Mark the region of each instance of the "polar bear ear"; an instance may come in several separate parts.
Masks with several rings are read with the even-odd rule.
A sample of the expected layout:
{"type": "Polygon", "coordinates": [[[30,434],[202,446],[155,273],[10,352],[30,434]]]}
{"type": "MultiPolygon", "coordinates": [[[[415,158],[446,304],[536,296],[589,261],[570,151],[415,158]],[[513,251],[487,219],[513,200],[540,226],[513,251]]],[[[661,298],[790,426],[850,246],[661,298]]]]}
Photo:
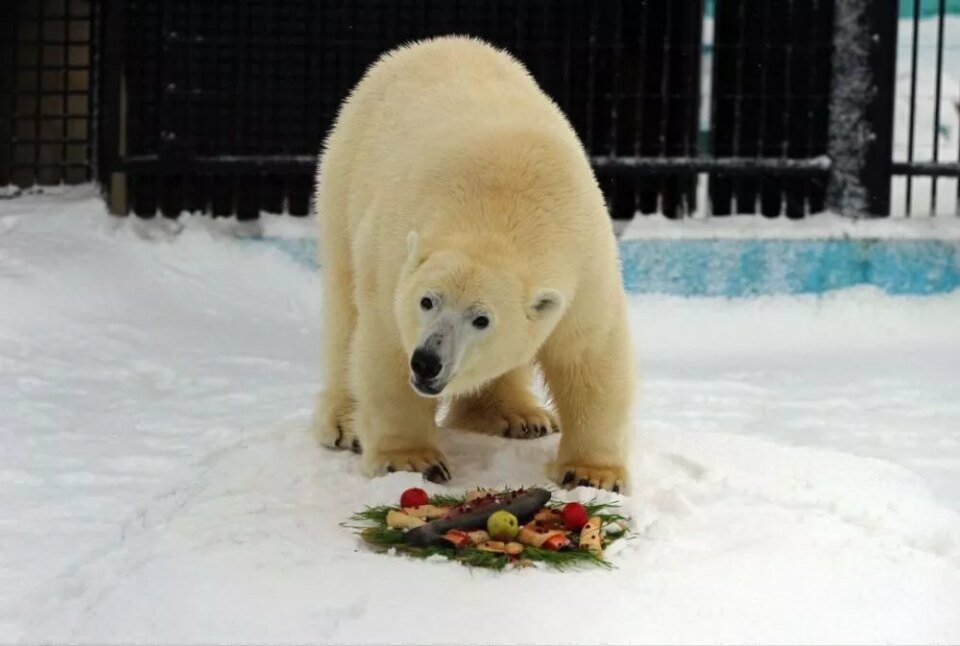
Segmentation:
{"type": "Polygon", "coordinates": [[[528,306],[527,317],[532,320],[541,320],[561,310],[564,303],[563,295],[557,290],[544,288],[537,291],[534,295],[528,306]]]}
{"type": "Polygon", "coordinates": [[[421,239],[419,233],[416,231],[412,230],[408,233],[407,240],[407,256],[406,263],[407,267],[412,268],[419,266],[423,259],[422,254],[421,239]]]}
{"type": "Polygon", "coordinates": [[[412,230],[408,233],[407,240],[407,244],[408,256],[415,256],[419,254],[420,244],[420,237],[418,231],[412,230]]]}

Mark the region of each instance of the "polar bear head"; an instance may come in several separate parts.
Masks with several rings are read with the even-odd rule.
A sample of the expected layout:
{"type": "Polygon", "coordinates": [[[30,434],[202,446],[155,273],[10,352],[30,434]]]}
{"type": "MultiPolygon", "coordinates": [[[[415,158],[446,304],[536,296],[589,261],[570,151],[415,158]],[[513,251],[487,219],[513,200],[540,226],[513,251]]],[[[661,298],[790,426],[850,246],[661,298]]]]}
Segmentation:
{"type": "Polygon", "coordinates": [[[534,283],[526,259],[491,241],[449,240],[427,244],[413,231],[407,239],[407,259],[399,279],[395,303],[395,313],[410,372],[410,385],[422,396],[456,395],[475,390],[491,380],[518,366],[532,361],[537,351],[561,318],[565,300],[559,291],[548,286],[534,283]]]}

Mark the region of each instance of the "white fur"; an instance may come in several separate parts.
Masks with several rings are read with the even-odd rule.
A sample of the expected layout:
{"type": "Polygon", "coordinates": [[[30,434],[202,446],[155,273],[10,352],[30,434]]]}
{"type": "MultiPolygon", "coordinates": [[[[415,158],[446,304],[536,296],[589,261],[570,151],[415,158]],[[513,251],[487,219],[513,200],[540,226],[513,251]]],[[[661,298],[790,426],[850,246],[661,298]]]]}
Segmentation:
{"type": "Polygon", "coordinates": [[[436,400],[419,396],[409,385],[409,359],[424,331],[419,302],[426,292],[443,294],[443,306],[467,323],[477,310],[489,316],[490,327],[472,337],[442,395],[454,397],[447,425],[525,438],[556,422],[552,414],[540,408],[528,389],[531,363],[540,362],[559,416],[562,438],[552,476],[573,486],[582,479],[605,488],[626,485],[628,409],[633,391],[632,356],[614,236],[601,194],[580,143],[565,117],[513,57],[475,39],[448,37],[419,42],[388,53],[372,66],[345,102],[327,141],[319,168],[317,201],[325,275],[325,349],[327,385],[318,402],[316,425],[323,442],[348,448],[355,435],[362,444],[364,471],[374,475],[390,468],[425,471],[445,460],[436,445],[436,400]]]}

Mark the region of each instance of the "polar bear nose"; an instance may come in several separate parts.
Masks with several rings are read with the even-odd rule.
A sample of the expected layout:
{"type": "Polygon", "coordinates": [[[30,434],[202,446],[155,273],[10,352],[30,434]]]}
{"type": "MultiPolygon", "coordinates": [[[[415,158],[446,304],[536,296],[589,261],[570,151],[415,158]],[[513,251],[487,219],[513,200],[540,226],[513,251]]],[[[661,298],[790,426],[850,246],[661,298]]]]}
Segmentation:
{"type": "Polygon", "coordinates": [[[414,352],[411,359],[411,368],[414,374],[421,380],[428,381],[433,379],[442,371],[442,364],[438,355],[431,351],[421,348],[417,348],[414,352]]]}

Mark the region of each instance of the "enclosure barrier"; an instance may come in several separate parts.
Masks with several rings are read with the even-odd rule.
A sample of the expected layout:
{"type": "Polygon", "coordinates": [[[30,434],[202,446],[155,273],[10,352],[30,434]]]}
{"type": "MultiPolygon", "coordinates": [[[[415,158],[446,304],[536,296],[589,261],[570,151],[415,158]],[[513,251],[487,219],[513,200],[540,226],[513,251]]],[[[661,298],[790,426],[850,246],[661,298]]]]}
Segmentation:
{"type": "Polygon", "coordinates": [[[0,187],[84,183],[93,179],[92,146],[94,140],[93,55],[98,20],[96,3],[89,0],[27,1],[0,1],[0,187]]]}
{"type": "Polygon", "coordinates": [[[702,1],[636,0],[358,0],[343,4],[318,0],[250,0],[243,2],[180,0],[17,0],[3,4],[0,76],[0,183],[23,186],[99,179],[115,212],[174,216],[186,210],[252,218],[262,211],[308,214],[316,153],[343,97],[377,55],[403,42],[438,34],[470,33],[514,52],[568,115],[591,158],[614,219],[661,212],[670,217],[746,213],[797,218],[826,209],[856,216],[911,212],[916,177],[931,182],[931,213],[937,209],[937,178],[960,178],[960,164],[939,147],[938,130],[947,113],[941,112],[945,1],[905,0],[913,15],[907,158],[893,154],[899,5],[893,0],[718,0],[708,8],[702,1]],[[932,158],[915,157],[918,61],[920,15],[932,9],[938,28],[932,158]],[[891,204],[892,179],[906,180],[906,205],[891,204]],[[57,48],[67,52],[61,61],[46,56],[57,48]]]}

